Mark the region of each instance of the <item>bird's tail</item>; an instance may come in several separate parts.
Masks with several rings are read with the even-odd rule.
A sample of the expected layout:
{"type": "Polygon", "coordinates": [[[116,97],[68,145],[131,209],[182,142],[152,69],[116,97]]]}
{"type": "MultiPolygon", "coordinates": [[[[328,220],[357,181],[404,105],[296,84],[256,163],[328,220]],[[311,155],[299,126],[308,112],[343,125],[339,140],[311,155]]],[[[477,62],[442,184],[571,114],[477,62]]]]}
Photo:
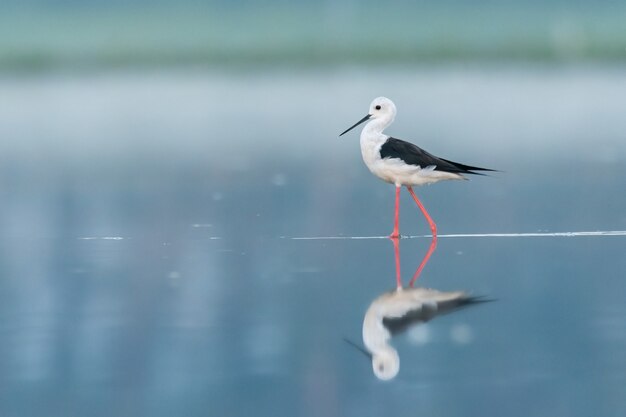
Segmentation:
{"type": "Polygon", "coordinates": [[[482,175],[487,175],[479,172],[472,172],[474,171],[497,172],[501,172],[497,170],[479,167],[471,166],[452,161],[441,158],[440,159],[453,165],[457,168],[463,171],[461,172],[465,174],[482,175]]]}

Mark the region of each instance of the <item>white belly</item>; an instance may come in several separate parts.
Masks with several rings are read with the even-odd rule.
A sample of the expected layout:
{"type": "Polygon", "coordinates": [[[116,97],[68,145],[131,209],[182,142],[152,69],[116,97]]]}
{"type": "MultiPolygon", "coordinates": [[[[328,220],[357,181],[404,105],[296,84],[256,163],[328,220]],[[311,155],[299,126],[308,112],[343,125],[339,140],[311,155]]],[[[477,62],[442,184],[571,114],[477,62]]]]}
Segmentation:
{"type": "Polygon", "coordinates": [[[395,158],[379,159],[380,160],[368,166],[371,172],[386,182],[394,184],[397,186],[419,186],[433,183],[444,180],[458,180],[465,178],[458,174],[451,173],[440,171],[436,171],[434,166],[424,167],[418,167],[405,164],[401,159],[395,158]]]}

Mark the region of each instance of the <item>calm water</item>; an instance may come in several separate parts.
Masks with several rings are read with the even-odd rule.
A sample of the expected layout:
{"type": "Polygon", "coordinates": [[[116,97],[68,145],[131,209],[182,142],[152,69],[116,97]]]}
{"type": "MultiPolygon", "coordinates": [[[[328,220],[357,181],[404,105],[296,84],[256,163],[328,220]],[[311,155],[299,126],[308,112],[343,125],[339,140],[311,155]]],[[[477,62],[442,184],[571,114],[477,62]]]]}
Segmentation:
{"type": "MultiPolygon", "coordinates": [[[[623,416],[626,412],[626,257],[626,236],[443,238],[418,284],[443,290],[464,290],[498,300],[439,318],[392,340],[401,357],[400,374],[389,383],[376,380],[368,360],[342,339],[360,342],[363,314],[374,298],[395,286],[392,243],[386,239],[295,240],[291,237],[386,235],[392,228],[393,188],[372,177],[360,161],[357,133],[338,140],[336,135],[364,115],[371,98],[383,93],[395,100],[400,113],[389,132],[452,160],[500,169],[502,173],[468,182],[443,183],[417,190],[443,234],[626,230],[626,140],[626,71],[622,68],[502,68],[409,68],[374,71],[341,70],[313,73],[128,73],[0,79],[0,343],[0,416],[212,416],[237,415],[366,416],[388,415],[503,416],[623,416]]],[[[428,247],[428,238],[401,240],[402,273],[408,281],[428,247]]],[[[428,227],[407,194],[402,196],[401,232],[412,235],[428,234],[428,227]]]]}

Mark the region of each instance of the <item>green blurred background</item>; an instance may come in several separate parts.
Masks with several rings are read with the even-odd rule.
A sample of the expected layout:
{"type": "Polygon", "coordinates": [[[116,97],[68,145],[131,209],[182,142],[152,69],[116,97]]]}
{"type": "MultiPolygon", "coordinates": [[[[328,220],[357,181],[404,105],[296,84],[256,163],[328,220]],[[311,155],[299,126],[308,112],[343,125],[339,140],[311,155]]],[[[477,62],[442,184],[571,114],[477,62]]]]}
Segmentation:
{"type": "Polygon", "coordinates": [[[520,61],[561,62],[620,61],[626,58],[626,4],[622,1],[458,1],[310,1],[92,1],[32,1],[4,0],[0,6],[0,71],[26,71],[64,69],[94,69],[128,67],[233,66],[281,65],[402,64],[465,61],[520,61]]]}

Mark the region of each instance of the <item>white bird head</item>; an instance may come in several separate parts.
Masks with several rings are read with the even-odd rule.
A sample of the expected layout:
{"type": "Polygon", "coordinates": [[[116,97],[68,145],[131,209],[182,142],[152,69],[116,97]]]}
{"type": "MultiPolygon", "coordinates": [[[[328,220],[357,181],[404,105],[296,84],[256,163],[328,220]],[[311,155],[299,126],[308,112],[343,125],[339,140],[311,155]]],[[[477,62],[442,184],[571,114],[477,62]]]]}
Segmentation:
{"type": "Polygon", "coordinates": [[[368,114],[352,126],[344,131],[338,136],[341,136],[363,123],[369,120],[372,121],[376,121],[381,131],[394,120],[396,113],[396,106],[391,100],[385,97],[379,97],[374,99],[370,105],[368,114]]]}
{"type": "Polygon", "coordinates": [[[384,348],[377,351],[372,355],[372,363],[373,371],[377,378],[384,380],[389,380],[395,378],[399,371],[400,367],[400,360],[397,351],[389,345],[384,348]]]}
{"type": "Polygon", "coordinates": [[[369,112],[370,119],[385,119],[391,121],[395,118],[396,112],[396,107],[394,103],[389,99],[385,97],[379,97],[374,99],[370,105],[369,112]]]}

